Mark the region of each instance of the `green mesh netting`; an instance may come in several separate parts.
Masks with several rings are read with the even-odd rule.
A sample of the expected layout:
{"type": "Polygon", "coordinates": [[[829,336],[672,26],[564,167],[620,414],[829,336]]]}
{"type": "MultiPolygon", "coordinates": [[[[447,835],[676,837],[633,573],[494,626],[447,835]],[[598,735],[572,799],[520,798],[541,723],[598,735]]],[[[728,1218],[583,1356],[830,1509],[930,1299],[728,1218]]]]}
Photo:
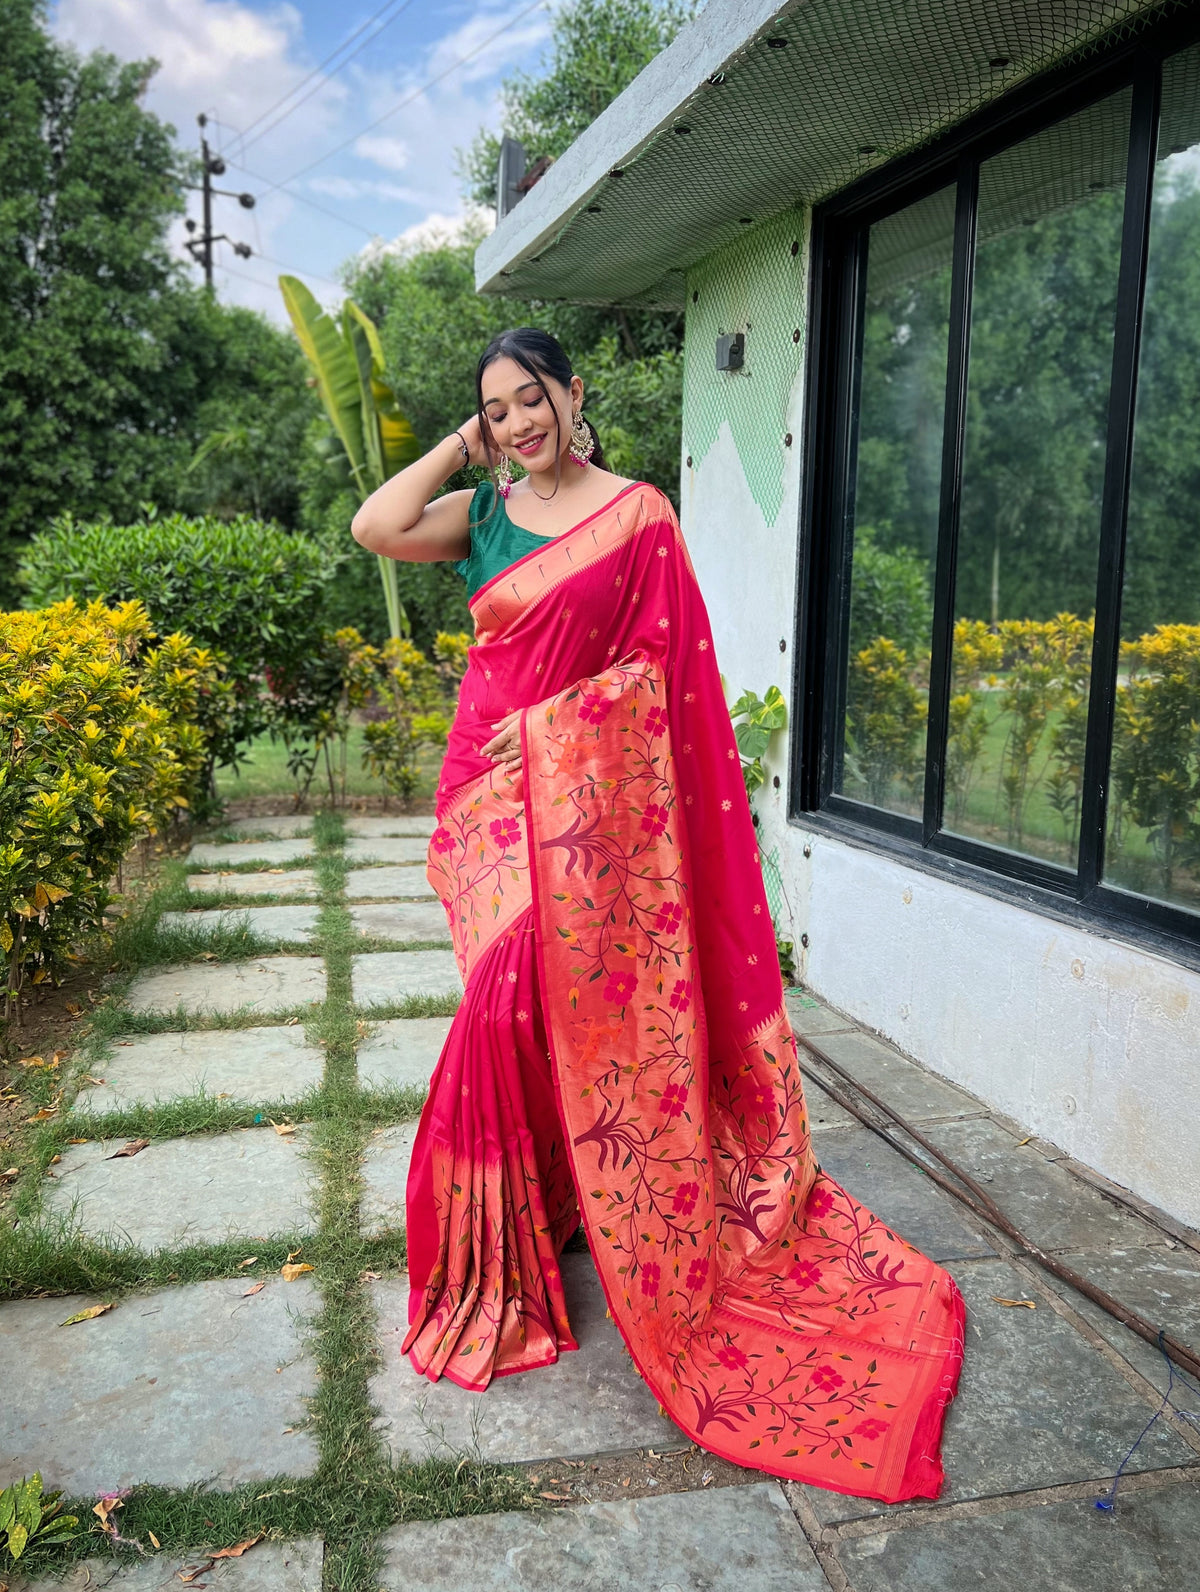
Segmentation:
{"type": "Polygon", "coordinates": [[[683,432],[686,452],[698,466],[715,442],[722,423],[728,424],[750,493],[767,523],[775,522],[783,504],[788,405],[803,364],[806,278],[804,242],[807,230],[802,213],[788,211],[705,259],[688,274],[684,356],[683,432]],[[737,372],[717,371],[715,355],[716,338],[737,330],[745,333],[745,365],[737,372]]]}
{"type": "Polygon", "coordinates": [[[703,257],[733,241],[748,227],[788,208],[815,202],[895,157],[918,148],[1010,87],[1070,56],[1135,31],[1169,11],[1188,9],[1186,0],[1070,0],[1050,5],[1044,0],[860,0],[796,0],[747,45],[626,163],[620,176],[610,175],[583,201],[540,255],[515,261],[492,286],[525,296],[595,303],[619,302],[678,307],[684,302],[686,272],[703,257]]]}

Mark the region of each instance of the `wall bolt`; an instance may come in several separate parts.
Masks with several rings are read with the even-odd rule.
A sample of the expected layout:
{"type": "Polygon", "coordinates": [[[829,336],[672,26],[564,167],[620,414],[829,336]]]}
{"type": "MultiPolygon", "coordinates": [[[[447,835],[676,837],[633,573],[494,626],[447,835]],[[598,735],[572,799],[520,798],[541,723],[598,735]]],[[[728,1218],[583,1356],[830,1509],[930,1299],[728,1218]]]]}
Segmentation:
{"type": "Polygon", "coordinates": [[[806,859],[811,857],[812,852],[812,848],[810,844],[806,843],[803,848],[803,855],[806,859]]]}
{"type": "Polygon", "coordinates": [[[785,434],[784,441],[784,446],[791,448],[793,439],[792,433],[785,434]]]}
{"type": "Polygon", "coordinates": [[[809,937],[807,932],[801,934],[800,939],[802,947],[807,949],[809,945],[809,937]]]}

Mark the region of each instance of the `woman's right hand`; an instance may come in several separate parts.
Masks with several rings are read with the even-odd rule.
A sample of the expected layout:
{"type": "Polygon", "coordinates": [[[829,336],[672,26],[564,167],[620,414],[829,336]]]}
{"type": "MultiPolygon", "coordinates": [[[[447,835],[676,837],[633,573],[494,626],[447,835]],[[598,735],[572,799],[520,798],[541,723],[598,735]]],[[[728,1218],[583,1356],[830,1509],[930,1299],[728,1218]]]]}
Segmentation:
{"type": "Polygon", "coordinates": [[[457,430],[468,447],[469,455],[468,464],[486,468],[491,465],[482,437],[479,417],[477,413],[472,413],[469,417],[457,430]]]}

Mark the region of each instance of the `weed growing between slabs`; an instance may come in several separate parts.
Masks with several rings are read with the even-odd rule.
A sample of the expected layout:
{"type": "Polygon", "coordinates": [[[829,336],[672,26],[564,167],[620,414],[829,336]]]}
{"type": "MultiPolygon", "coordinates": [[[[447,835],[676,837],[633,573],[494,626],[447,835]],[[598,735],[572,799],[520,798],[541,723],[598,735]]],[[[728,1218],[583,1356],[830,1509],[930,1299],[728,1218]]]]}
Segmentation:
{"type": "MultiPolygon", "coordinates": [[[[393,1229],[367,1239],[359,1231],[362,1151],[374,1130],[416,1117],[423,1099],[422,1089],[362,1090],[354,1056],[372,1018],[452,1015],[456,998],[416,997],[378,1006],[360,1017],[351,1002],[351,957],[368,949],[345,908],[343,824],[338,815],[318,814],[313,822],[320,910],[315,938],[300,953],[325,957],[327,999],[283,1016],[303,1021],[308,1040],[325,1052],[324,1083],[301,1099],[264,1106],[223,1101],[204,1095],[117,1111],[67,1114],[68,1084],[59,1116],[39,1127],[33,1161],[18,1193],[17,1230],[0,1233],[0,1296],[85,1292],[104,1303],[130,1291],[246,1274],[239,1264],[251,1253],[259,1256],[251,1275],[275,1274],[291,1252],[311,1264],[321,1303],[310,1326],[310,1346],[318,1376],[307,1423],[318,1445],[318,1464],[312,1478],[281,1478],[231,1489],[136,1487],[118,1517],[121,1536],[149,1548],[152,1531],[166,1556],[200,1558],[204,1549],[228,1546],[261,1533],[273,1538],[319,1536],[326,1542],[324,1592],[374,1592],[380,1565],[378,1535],[396,1521],[542,1507],[522,1470],[484,1463],[476,1453],[445,1453],[430,1434],[435,1455],[413,1464],[393,1464],[375,1428],[368,1384],[379,1363],[370,1275],[397,1275],[405,1264],[404,1234],[393,1229]],[[81,1240],[65,1223],[39,1221],[44,1171],[67,1138],[163,1138],[249,1127],[256,1119],[309,1123],[309,1154],[317,1170],[317,1233],[304,1238],[283,1235],[146,1254],[131,1247],[81,1240]]],[[[158,893],[120,930],[122,985],[95,1012],[71,1077],[99,1069],[115,1038],[164,1031],[243,1028],[280,1020],[281,1014],[130,1014],[121,1005],[133,972],[198,953],[176,941],[162,958],[154,926],[163,909],[199,905],[177,864],[158,893]]],[[[131,1546],[106,1547],[94,1532],[84,1532],[70,1544],[26,1552],[26,1573],[61,1567],[102,1551],[136,1563],[141,1555],[131,1546]]],[[[235,931],[201,942],[221,962],[272,949],[235,931]]],[[[88,1497],[69,1510],[89,1522],[93,1500],[88,1497]]]]}

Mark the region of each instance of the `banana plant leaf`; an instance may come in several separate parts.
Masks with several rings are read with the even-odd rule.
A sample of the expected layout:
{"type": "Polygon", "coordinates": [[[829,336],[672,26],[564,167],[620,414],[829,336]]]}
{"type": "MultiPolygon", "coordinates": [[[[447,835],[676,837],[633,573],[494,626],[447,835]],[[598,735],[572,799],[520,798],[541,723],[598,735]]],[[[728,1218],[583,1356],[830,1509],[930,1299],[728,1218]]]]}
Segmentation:
{"type": "Polygon", "coordinates": [[[358,366],[352,350],[342,331],[321,307],[309,289],[294,276],[280,276],[279,283],[296,335],[312,369],[325,410],[344,448],[360,497],[365,498],[379,481],[371,482],[362,422],[363,404],[358,366]]]}

